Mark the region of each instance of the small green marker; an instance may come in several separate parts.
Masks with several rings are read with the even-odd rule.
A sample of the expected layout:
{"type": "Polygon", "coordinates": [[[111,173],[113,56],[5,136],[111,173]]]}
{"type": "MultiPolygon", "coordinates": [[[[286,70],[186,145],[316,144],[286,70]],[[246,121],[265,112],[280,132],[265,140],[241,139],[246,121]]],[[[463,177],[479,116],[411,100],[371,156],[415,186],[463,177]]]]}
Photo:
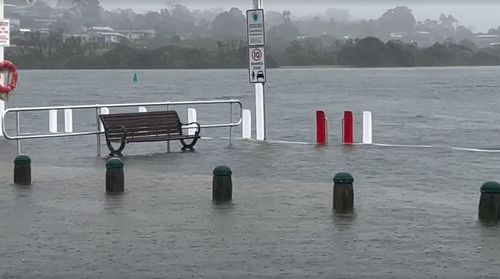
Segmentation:
{"type": "Polygon", "coordinates": [[[134,73],[133,80],[134,83],[137,83],[138,81],[138,77],[137,73],[134,73]]]}

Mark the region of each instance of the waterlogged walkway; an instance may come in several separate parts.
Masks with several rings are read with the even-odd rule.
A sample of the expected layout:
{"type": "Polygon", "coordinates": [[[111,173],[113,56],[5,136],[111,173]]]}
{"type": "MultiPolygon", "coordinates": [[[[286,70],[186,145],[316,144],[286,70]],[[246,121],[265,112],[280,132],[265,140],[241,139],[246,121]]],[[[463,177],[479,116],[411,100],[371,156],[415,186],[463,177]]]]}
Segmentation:
{"type": "Polygon", "coordinates": [[[325,146],[237,141],[229,148],[226,141],[206,140],[200,142],[196,153],[165,153],[165,147],[160,144],[129,145],[125,152],[126,193],[117,197],[104,194],[105,159],[95,159],[92,139],[83,139],[78,149],[64,140],[27,142],[22,149],[33,158],[33,186],[27,187],[12,186],[12,161],[15,156],[15,143],[0,141],[0,252],[0,278],[250,278],[427,278],[431,277],[464,278],[496,278],[499,271],[497,260],[500,256],[499,229],[481,225],[476,218],[480,185],[487,180],[500,180],[498,169],[500,159],[493,153],[465,152],[448,149],[392,148],[377,146],[325,146]],[[355,178],[355,213],[347,215],[335,214],[332,210],[332,179],[335,172],[349,171],[355,178]],[[211,203],[212,169],[222,163],[233,169],[234,204],[218,206],[211,203]]]}

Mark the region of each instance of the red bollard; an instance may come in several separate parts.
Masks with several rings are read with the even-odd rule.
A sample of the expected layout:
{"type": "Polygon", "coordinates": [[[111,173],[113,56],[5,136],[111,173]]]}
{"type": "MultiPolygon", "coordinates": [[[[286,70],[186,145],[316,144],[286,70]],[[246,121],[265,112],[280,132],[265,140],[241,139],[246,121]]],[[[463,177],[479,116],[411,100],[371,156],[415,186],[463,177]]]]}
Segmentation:
{"type": "Polygon", "coordinates": [[[354,117],[352,111],[345,111],[344,114],[344,144],[353,144],[354,142],[354,117]]]}
{"type": "Polygon", "coordinates": [[[317,111],[316,113],[317,127],[317,144],[320,145],[326,145],[328,141],[327,134],[327,119],[325,115],[324,111],[317,111]]]}

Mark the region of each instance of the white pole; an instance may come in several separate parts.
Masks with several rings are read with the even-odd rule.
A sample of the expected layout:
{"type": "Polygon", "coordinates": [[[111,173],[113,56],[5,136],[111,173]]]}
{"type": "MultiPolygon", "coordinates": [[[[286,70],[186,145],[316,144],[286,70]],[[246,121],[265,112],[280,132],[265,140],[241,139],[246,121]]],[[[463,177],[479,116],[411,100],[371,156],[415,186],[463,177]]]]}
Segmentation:
{"type": "Polygon", "coordinates": [[[242,132],[242,138],[245,139],[251,139],[252,120],[251,111],[246,109],[244,110],[243,111],[242,132]]]}
{"type": "Polygon", "coordinates": [[[58,126],[57,128],[58,121],[57,116],[58,111],[56,110],[50,110],[49,113],[49,132],[52,133],[57,133],[58,131],[58,126]]]}
{"type": "MultiPolygon", "coordinates": [[[[256,136],[257,140],[267,140],[266,121],[265,98],[264,91],[265,93],[264,87],[264,83],[255,83],[255,90],[256,112],[256,124],[257,134],[256,136]]],[[[253,9],[263,9],[263,5],[262,0],[253,0],[253,9]]]]}
{"type": "MultiPolygon", "coordinates": [[[[2,128],[3,122],[3,117],[5,109],[5,102],[1,100],[0,101],[0,138],[4,137],[2,128]]],[[[4,0],[0,0],[0,19],[4,19],[4,0]]],[[[0,61],[3,61],[4,59],[4,47],[0,47],[0,61]]],[[[4,75],[2,74],[0,74],[0,83],[3,84],[4,82],[4,75]]]]}
{"type": "MultiPolygon", "coordinates": [[[[109,108],[105,107],[102,107],[100,113],[101,114],[105,115],[109,114],[109,108]]],[[[101,121],[99,121],[100,127],[100,131],[103,132],[104,132],[104,128],[101,121]]]]}
{"type": "Polygon", "coordinates": [[[255,87],[256,115],[256,139],[259,140],[265,140],[265,131],[264,100],[264,87],[262,83],[257,83],[255,87]]]}
{"type": "Polygon", "coordinates": [[[64,110],[65,124],[65,132],[68,133],[72,133],[73,131],[73,118],[72,109],[66,109],[64,110]]]}
{"type": "MultiPolygon", "coordinates": [[[[188,108],[188,123],[197,122],[197,112],[195,108],[188,108]]],[[[197,130],[196,128],[192,128],[188,129],[188,135],[194,135],[197,130]]],[[[195,126],[197,125],[193,124],[188,127],[197,127],[195,126]]]]}
{"type": "Polygon", "coordinates": [[[372,144],[372,115],[370,111],[363,111],[363,144],[372,144]]]}

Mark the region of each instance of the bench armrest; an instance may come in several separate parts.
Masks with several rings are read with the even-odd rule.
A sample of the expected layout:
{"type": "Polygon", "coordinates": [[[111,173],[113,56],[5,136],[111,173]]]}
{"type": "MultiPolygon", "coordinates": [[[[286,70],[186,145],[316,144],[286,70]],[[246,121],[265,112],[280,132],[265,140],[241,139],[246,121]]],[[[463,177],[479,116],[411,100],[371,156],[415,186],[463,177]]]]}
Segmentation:
{"type": "MultiPolygon", "coordinates": [[[[181,125],[185,126],[189,126],[195,124],[197,127],[197,131],[195,133],[196,136],[198,136],[201,130],[201,127],[199,123],[195,122],[189,122],[191,123],[183,124],[181,125]]],[[[192,127],[187,127],[184,129],[192,129],[192,127]]]]}

